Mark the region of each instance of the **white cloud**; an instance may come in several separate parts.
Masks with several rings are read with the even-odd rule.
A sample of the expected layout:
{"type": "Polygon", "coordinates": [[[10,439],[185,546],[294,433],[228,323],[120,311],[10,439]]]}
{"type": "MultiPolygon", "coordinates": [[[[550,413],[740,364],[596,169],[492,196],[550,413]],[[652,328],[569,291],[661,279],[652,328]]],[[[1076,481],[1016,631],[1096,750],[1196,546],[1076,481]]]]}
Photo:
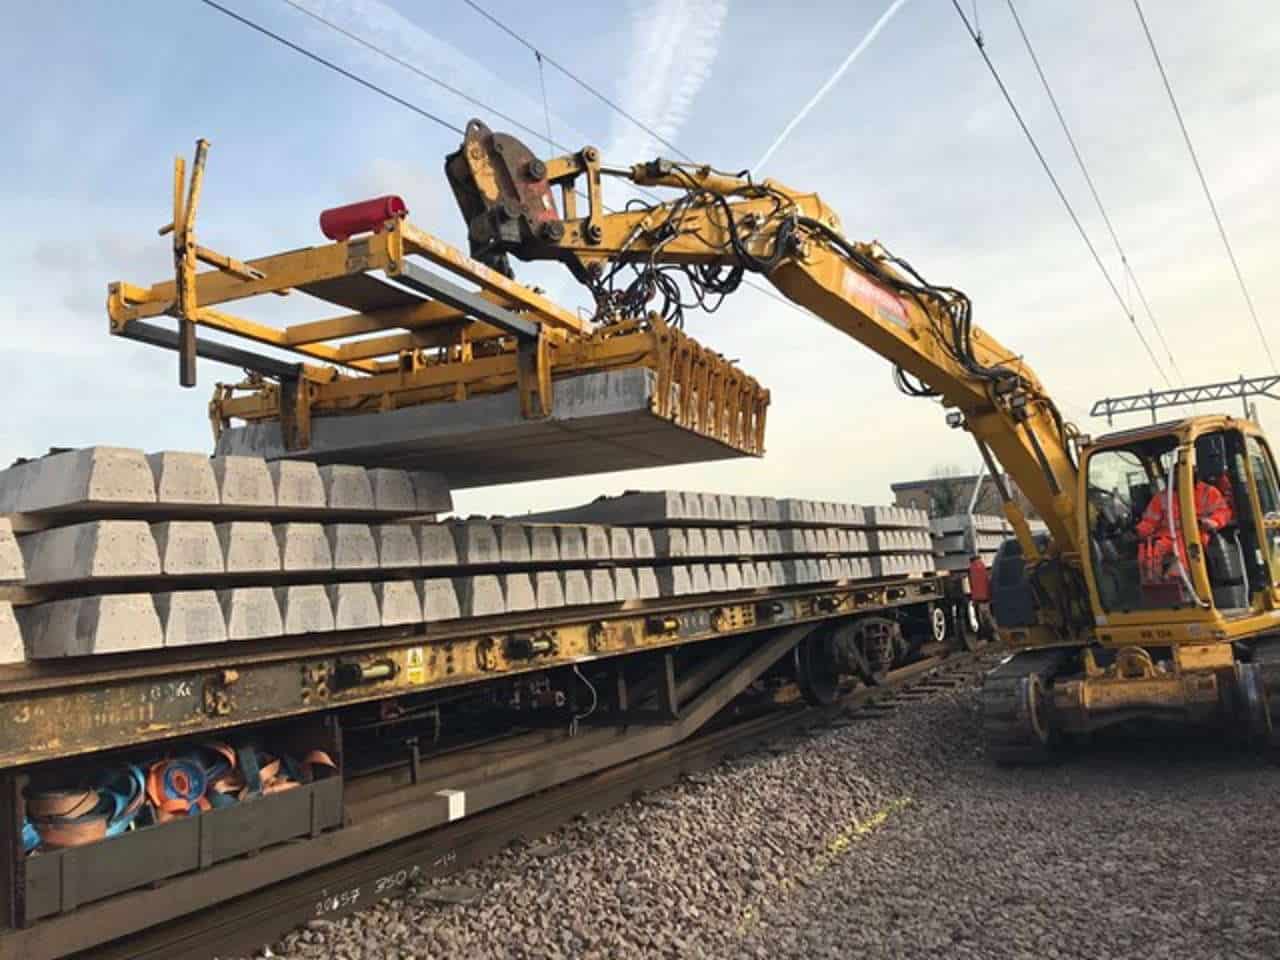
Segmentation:
{"type": "MultiPolygon", "coordinates": [[[[728,0],[634,0],[630,5],[630,52],[618,83],[618,98],[627,111],[670,143],[675,141],[690,115],[697,95],[708,78],[719,50],[721,36],[728,10],[728,0]]],[[[627,164],[651,157],[658,152],[669,152],[655,138],[622,115],[613,114],[606,158],[627,164]]]]}

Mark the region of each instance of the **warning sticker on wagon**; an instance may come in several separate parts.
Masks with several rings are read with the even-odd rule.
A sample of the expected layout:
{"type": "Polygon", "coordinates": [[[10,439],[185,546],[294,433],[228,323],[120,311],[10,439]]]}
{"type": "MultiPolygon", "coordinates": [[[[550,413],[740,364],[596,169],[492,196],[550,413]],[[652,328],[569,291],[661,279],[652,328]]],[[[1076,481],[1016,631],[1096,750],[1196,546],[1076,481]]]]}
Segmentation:
{"type": "Polygon", "coordinates": [[[406,658],[406,675],[409,682],[415,684],[420,684],[425,682],[424,650],[421,646],[408,648],[406,658]]]}

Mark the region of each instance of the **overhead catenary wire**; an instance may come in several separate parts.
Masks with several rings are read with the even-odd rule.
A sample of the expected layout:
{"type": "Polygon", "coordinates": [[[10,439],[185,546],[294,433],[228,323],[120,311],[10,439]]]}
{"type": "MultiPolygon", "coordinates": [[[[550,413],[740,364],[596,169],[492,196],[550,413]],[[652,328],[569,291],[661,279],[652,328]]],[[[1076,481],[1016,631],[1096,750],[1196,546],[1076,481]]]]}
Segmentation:
{"type": "Polygon", "coordinates": [[[280,35],[213,0],[199,0],[204,4],[321,65],[400,105],[424,118],[432,121],[460,135],[464,134],[464,129],[421,107],[358,75],[280,35]]]}
{"type": "MultiPolygon", "coordinates": [[[[459,135],[466,133],[463,128],[379,86],[213,0],[200,0],[207,6],[354,82],[459,135]]],[[[282,1],[364,47],[396,63],[402,67],[535,136],[544,136],[539,132],[464,92],[446,83],[360,36],[290,0],[282,1]]],[[[747,281],[752,288],[807,316],[810,312],[766,288],[747,281]]],[[[547,138],[556,148],[568,151],[566,147],[555,142],[548,131],[547,138]]],[[[570,75],[575,82],[585,83],[575,76],[570,75]]],[[[549,57],[546,61],[555,64],[549,57]]]]}
{"type": "MultiPolygon", "coordinates": [[[[552,66],[581,88],[687,162],[695,162],[691,156],[630,113],[577,74],[570,71],[528,39],[486,10],[473,0],[462,1],[521,45],[532,51],[543,61],[552,66]]],[[[807,317],[815,317],[813,313],[800,305],[781,296],[769,288],[744,277],[744,285],[774,300],[807,317]]],[[[637,187],[638,191],[653,199],[657,198],[651,192],[637,187]]]]}
{"type": "Polygon", "coordinates": [[[1091,256],[1140,341],[1151,362],[1167,385],[1172,386],[1171,382],[1125,301],[1052,169],[1034,136],[1027,125],[1003,80],[986,50],[985,43],[973,27],[958,0],[952,0],[953,6],[963,23],[1017,122],[1091,256]]]}
{"type": "MultiPolygon", "coordinates": [[[[952,332],[954,349],[962,362],[975,367],[976,375],[998,378],[1017,375],[1012,371],[999,367],[985,368],[975,362],[969,346],[970,314],[968,298],[958,291],[947,288],[937,288],[929,285],[902,260],[894,260],[910,272],[917,283],[907,283],[884,277],[891,286],[898,285],[915,299],[927,298],[936,299],[955,328],[952,332]]],[[[766,287],[753,283],[743,275],[743,260],[749,260],[743,249],[738,249],[739,266],[730,271],[727,276],[702,277],[689,275],[698,305],[708,309],[703,298],[707,292],[721,295],[742,283],[808,317],[813,316],[810,311],[798,304],[782,298],[766,287]]],[[[660,137],[652,130],[579,77],[574,74],[563,71],[575,82],[630,121],[687,160],[693,161],[676,146],[660,137]]],[[[462,0],[529,50],[539,51],[537,46],[485,11],[473,0],[462,0]]],[[[893,3],[860,47],[864,48],[905,0],[893,3]]],[[[899,386],[929,396],[928,390],[907,383],[904,378],[899,377],[899,386]]],[[[667,302],[678,310],[684,305],[667,290],[667,302]]],[[[747,269],[768,274],[760,263],[748,264],[747,269]]],[[[658,283],[662,278],[653,275],[657,271],[650,271],[649,284],[658,283]]],[[[810,224],[811,229],[826,230],[826,226],[815,221],[810,224]]],[[[875,263],[864,263],[864,268],[877,272],[875,263]]],[[[846,254],[856,256],[841,236],[840,241],[846,245],[846,254]]],[[[638,284],[633,284],[622,296],[628,296],[638,284]]],[[[557,63],[544,53],[547,62],[558,67],[557,63]]],[[[1148,347],[1153,363],[1160,369],[1159,364],[1148,347]]],[[[861,51],[855,47],[855,54],[861,51]]]]}
{"type": "MultiPolygon", "coordinates": [[[[569,148],[551,138],[549,112],[547,116],[547,131],[545,135],[515,118],[437,77],[370,41],[292,0],[282,0],[282,2],[367,49],[402,67],[479,108],[536,137],[545,137],[554,148],[568,152],[569,148]]],[[[463,128],[404,99],[319,55],[212,0],[201,1],[241,23],[353,81],[434,122],[455,133],[466,135],[463,128]]],[[[643,194],[648,192],[637,187],[643,194]]]]}
{"type": "MultiPolygon", "coordinates": [[[[1131,284],[1144,308],[1147,317],[1161,343],[1172,371],[1177,379],[1185,383],[1185,379],[1180,370],[1162,329],[1153,312],[1101,197],[1091,173],[1050,84],[1038,56],[1021,20],[1013,0],[1006,0],[1010,12],[1043,87],[1118,255],[1125,273],[1127,287],[1131,284]]],[[[1127,309],[1132,314],[1131,304],[1127,309]]]]}
{"type": "MultiPolygon", "coordinates": [[[[462,128],[375,84],[247,18],[213,0],[202,0],[206,5],[306,57],[417,114],[459,134],[465,133],[462,128]]],[[[808,316],[808,311],[798,305],[779,297],[768,289],[752,285],[753,288],[808,316]]],[[[487,105],[468,97],[483,108],[488,109],[487,105]]]]}
{"type": "MultiPolygon", "coordinates": [[[[569,148],[552,140],[549,113],[547,117],[547,129],[545,134],[527,125],[455,86],[433,75],[411,62],[406,60],[300,3],[295,0],[281,0],[285,4],[370,51],[396,64],[423,79],[535,137],[544,138],[556,149],[565,150],[569,148]]],[[[451,129],[458,129],[451,124],[445,123],[451,129]]],[[[236,18],[248,23],[241,16],[236,18]]]]}
{"type": "Polygon", "coordinates": [[[543,58],[540,52],[535,51],[535,57],[538,68],[539,83],[541,92],[546,128],[546,140],[549,147],[553,147],[556,142],[553,138],[552,134],[551,121],[544,69],[543,58]]]}
{"type": "Polygon", "coordinates": [[[1166,71],[1139,0],[1132,0],[1171,106],[1177,121],[1201,186],[1209,206],[1219,234],[1257,332],[1273,371],[1280,371],[1264,330],[1218,209],[1166,71]]]}
{"type": "Polygon", "coordinates": [[[534,53],[584,90],[634,124],[659,143],[685,160],[692,162],[692,158],[656,131],[548,54],[479,4],[473,0],[461,0],[468,6],[520,44],[534,53]]]}

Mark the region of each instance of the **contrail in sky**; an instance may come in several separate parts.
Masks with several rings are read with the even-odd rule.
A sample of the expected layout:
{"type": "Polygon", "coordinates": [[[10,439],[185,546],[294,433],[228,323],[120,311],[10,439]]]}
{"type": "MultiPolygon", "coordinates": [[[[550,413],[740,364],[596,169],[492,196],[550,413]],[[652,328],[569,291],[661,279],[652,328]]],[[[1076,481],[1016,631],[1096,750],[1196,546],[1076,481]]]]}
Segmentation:
{"type": "MultiPolygon", "coordinates": [[[[709,77],[719,49],[730,4],[726,0],[633,0],[631,7],[631,53],[620,76],[618,90],[630,112],[670,142],[676,138],[690,114],[696,96],[709,77]]],[[[607,155],[629,164],[650,155],[660,147],[651,136],[620,116],[614,116],[607,155]]]]}
{"type": "Polygon", "coordinates": [[[884,27],[908,0],[894,0],[865,36],[828,79],[781,132],[752,168],[753,172],[759,170],[805,118],[822,100],[863,52],[867,49],[884,27]]]}

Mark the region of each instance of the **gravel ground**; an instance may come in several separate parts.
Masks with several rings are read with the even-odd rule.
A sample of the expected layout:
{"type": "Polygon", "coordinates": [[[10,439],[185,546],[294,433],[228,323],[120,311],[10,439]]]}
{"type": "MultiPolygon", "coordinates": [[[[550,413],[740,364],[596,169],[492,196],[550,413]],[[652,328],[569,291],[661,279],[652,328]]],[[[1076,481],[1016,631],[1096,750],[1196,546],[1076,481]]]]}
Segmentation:
{"type": "Polygon", "coordinates": [[[439,905],[428,886],[332,923],[314,922],[261,956],[362,960],[376,958],[854,957],[949,958],[1271,958],[1280,956],[1280,907],[1274,868],[1280,853],[1280,823],[1274,815],[1280,772],[1212,738],[1188,742],[1153,735],[1112,737],[1048,769],[999,770],[986,763],[979,746],[977,695],[968,689],[939,694],[882,716],[788,741],[607,813],[586,818],[437,884],[474,888],[479,896],[464,905],[439,905]]]}

